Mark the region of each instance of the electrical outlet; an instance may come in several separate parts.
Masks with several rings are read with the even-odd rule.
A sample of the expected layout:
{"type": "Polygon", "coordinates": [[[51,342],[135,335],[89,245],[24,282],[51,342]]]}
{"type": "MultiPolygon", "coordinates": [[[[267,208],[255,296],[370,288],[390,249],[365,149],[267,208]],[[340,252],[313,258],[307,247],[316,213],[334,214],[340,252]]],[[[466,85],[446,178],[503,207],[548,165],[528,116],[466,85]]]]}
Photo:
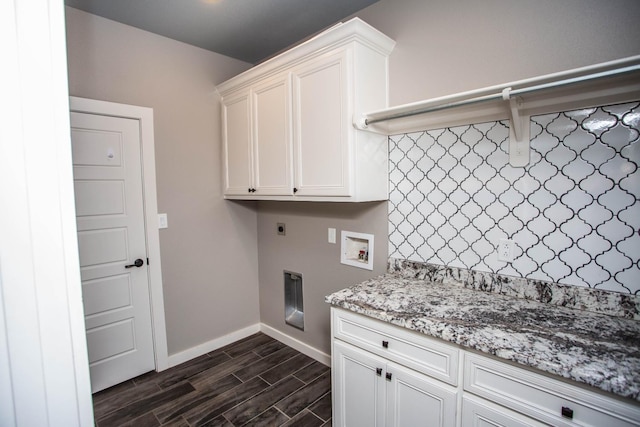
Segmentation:
{"type": "Polygon", "coordinates": [[[277,223],[277,235],[282,235],[282,236],[286,235],[286,227],[284,223],[277,223]]]}
{"type": "Polygon", "coordinates": [[[514,260],[514,247],[515,245],[513,240],[507,239],[500,239],[498,246],[498,261],[511,262],[514,260]]]}

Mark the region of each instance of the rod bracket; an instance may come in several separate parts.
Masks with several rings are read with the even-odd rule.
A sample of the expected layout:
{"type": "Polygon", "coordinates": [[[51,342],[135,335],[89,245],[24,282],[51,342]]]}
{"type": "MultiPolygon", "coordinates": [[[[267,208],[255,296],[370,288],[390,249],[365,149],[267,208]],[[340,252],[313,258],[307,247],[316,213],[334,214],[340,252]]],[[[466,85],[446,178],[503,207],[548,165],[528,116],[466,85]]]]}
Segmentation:
{"type": "Polygon", "coordinates": [[[511,96],[512,87],[507,87],[502,90],[502,97],[505,102],[508,102],[508,107],[510,123],[509,148],[509,161],[512,166],[517,167],[521,167],[525,166],[529,163],[530,153],[530,116],[521,113],[522,99],[518,97],[511,96]]]}
{"type": "Polygon", "coordinates": [[[385,125],[377,122],[373,123],[368,123],[368,117],[364,114],[354,114],[353,116],[352,123],[353,127],[358,130],[371,132],[377,134],[388,135],[388,130],[385,125]]]}
{"type": "Polygon", "coordinates": [[[368,130],[368,126],[366,116],[362,114],[354,114],[353,119],[353,127],[359,130],[368,130]]]}

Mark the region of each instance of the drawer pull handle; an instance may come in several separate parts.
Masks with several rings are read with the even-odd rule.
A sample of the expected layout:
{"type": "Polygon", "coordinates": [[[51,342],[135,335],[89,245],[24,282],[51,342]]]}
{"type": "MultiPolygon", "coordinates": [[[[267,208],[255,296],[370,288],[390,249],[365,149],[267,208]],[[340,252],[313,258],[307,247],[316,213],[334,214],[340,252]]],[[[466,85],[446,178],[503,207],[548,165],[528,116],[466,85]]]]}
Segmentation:
{"type": "Polygon", "coordinates": [[[381,376],[382,372],[382,368],[376,368],[376,372],[377,376],[381,376]]]}
{"type": "Polygon", "coordinates": [[[389,344],[389,342],[387,341],[382,341],[382,345],[384,348],[388,348],[389,344]]]}
{"type": "Polygon", "coordinates": [[[562,416],[571,419],[573,419],[573,411],[571,408],[562,406],[561,412],[562,416]]]}
{"type": "Polygon", "coordinates": [[[388,372],[386,374],[386,378],[389,382],[391,380],[392,376],[392,374],[388,372]]]}

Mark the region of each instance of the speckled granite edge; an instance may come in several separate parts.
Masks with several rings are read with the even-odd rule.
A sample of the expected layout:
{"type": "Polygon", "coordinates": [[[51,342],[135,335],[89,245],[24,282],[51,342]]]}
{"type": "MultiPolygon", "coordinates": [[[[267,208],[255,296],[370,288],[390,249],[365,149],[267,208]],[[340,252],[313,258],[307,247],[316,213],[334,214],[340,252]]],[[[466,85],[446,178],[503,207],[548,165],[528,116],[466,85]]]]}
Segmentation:
{"type": "Polygon", "coordinates": [[[388,263],[388,272],[403,278],[410,279],[426,280],[438,283],[457,285],[461,284],[466,288],[520,298],[575,309],[584,310],[629,319],[640,320],[640,296],[576,286],[564,285],[556,283],[529,279],[426,263],[389,258],[388,263]]]}

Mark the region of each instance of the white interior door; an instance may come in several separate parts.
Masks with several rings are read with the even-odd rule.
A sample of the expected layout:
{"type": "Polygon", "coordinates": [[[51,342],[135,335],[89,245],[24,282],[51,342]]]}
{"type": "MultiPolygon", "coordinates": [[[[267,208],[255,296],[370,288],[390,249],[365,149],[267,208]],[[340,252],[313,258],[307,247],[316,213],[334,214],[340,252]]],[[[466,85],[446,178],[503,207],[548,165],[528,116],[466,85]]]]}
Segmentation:
{"type": "Polygon", "coordinates": [[[71,112],[71,126],[77,225],[86,331],[92,388],[95,392],[155,369],[150,305],[144,213],[139,120],[71,112]]]}

